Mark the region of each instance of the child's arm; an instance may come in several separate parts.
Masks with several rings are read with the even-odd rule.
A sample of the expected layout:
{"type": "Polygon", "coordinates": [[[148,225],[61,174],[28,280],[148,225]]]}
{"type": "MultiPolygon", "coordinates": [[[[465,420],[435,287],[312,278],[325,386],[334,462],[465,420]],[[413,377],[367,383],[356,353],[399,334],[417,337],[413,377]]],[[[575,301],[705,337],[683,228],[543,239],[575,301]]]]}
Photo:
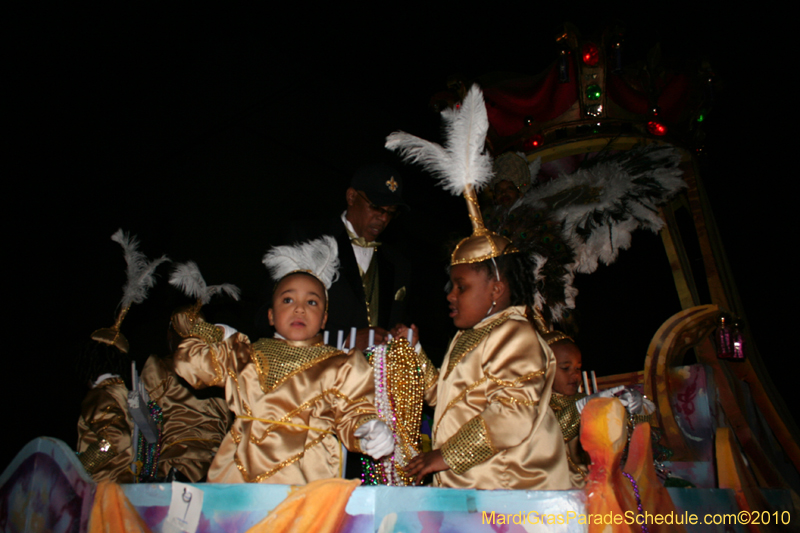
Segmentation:
{"type": "Polygon", "coordinates": [[[340,440],[349,451],[362,451],[355,433],[358,428],[370,420],[378,418],[377,411],[374,405],[374,377],[372,368],[359,350],[354,350],[349,353],[346,361],[337,368],[332,385],[325,392],[330,400],[333,413],[336,432],[340,440]]]}
{"type": "MultiPolygon", "coordinates": [[[[127,405],[121,405],[119,399],[102,387],[91,390],[82,404],[81,420],[78,425],[78,431],[80,438],[78,448],[80,460],[87,472],[92,475],[102,470],[104,466],[115,457],[131,447],[132,428],[127,411],[127,405]]],[[[120,483],[127,480],[114,480],[120,483]]]]}
{"type": "Polygon", "coordinates": [[[510,320],[490,334],[481,353],[486,390],[485,406],[483,412],[469,420],[440,447],[444,461],[455,473],[460,474],[488,460],[501,451],[519,445],[537,428],[543,417],[539,415],[550,406],[538,404],[546,385],[548,360],[533,329],[526,322],[510,320]]]}
{"type": "Polygon", "coordinates": [[[223,340],[225,334],[223,328],[210,324],[201,320],[186,332],[186,337],[181,343],[174,355],[175,372],[186,380],[193,388],[203,388],[207,386],[224,386],[227,369],[238,373],[250,360],[251,347],[248,337],[240,333],[236,333],[223,340]]]}

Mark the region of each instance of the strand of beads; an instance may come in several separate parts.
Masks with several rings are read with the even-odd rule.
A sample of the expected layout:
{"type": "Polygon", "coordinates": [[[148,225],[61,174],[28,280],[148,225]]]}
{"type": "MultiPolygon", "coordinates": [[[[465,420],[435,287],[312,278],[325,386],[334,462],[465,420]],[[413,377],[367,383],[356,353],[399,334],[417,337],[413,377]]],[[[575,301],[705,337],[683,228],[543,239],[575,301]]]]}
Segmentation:
{"type": "MultiPolygon", "coordinates": [[[[631,474],[623,471],[623,475],[629,480],[632,485],[637,503],[637,510],[639,515],[644,515],[644,512],[642,504],[639,490],[638,485],[631,474]]],[[[649,533],[649,531],[643,520],[641,527],[642,533],[649,533]]]]}
{"type": "Polygon", "coordinates": [[[162,409],[155,401],[151,400],[148,404],[149,412],[150,416],[156,424],[158,428],[158,440],[154,443],[148,443],[145,439],[143,433],[139,433],[137,452],[137,463],[140,465],[137,477],[137,481],[147,481],[156,476],[158,463],[160,455],[161,439],[161,423],[163,419],[163,413],[162,409]]]}

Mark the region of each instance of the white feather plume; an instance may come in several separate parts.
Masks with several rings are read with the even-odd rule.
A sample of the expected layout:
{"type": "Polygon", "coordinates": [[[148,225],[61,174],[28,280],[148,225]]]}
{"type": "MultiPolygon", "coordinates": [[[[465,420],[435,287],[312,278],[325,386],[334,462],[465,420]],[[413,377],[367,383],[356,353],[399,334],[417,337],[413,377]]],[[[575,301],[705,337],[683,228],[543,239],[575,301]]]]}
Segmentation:
{"type": "Polygon", "coordinates": [[[208,287],[196,263],[192,261],[184,263],[178,264],[170,277],[169,283],[180,290],[188,297],[198,299],[204,306],[208,303],[214,295],[225,293],[233,299],[238,301],[240,297],[240,291],[237,286],[227,283],[208,287]]]}
{"type": "Polygon", "coordinates": [[[491,157],[486,153],[484,144],[489,124],[481,89],[474,84],[458,108],[443,110],[441,114],[444,121],[446,140],[444,147],[403,132],[396,132],[389,135],[385,145],[389,150],[396,151],[408,161],[419,163],[436,177],[445,190],[457,196],[462,195],[469,184],[477,193],[493,176],[491,157]]]}
{"type": "Polygon", "coordinates": [[[617,259],[619,251],[630,248],[632,232],[642,227],[657,233],[664,224],[657,207],[686,187],[680,167],[680,156],[674,148],[654,144],[629,150],[603,159],[596,163],[532,189],[511,208],[516,208],[524,204],[539,210],[548,211],[553,219],[561,224],[563,237],[575,251],[577,261],[569,268],[580,273],[590,273],[597,269],[598,263],[611,264],[617,259]]]}
{"type": "Polygon", "coordinates": [[[150,261],[142,252],[138,251],[138,242],[135,236],[131,236],[119,229],[110,238],[122,246],[127,266],[127,280],[123,290],[123,297],[121,304],[124,310],[134,303],[139,304],[146,299],[148,290],[155,285],[155,269],[161,264],[170,260],[164,255],[157,259],[150,261]]]}
{"type": "Polygon", "coordinates": [[[320,238],[288,246],[280,246],[274,247],[268,251],[263,260],[273,279],[279,280],[288,274],[298,271],[310,271],[322,282],[327,290],[338,277],[339,260],[338,255],[338,247],[336,241],[333,237],[327,235],[320,238]]]}

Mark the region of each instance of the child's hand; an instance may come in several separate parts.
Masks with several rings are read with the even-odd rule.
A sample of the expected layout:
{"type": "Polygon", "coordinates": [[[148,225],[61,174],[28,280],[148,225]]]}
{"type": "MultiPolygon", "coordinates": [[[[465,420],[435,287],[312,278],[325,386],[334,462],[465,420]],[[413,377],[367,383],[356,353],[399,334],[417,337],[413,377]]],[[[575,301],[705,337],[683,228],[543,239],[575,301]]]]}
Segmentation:
{"type": "Polygon", "coordinates": [[[407,474],[415,477],[414,484],[420,485],[424,477],[429,474],[441,471],[449,470],[450,468],[446,463],[443,458],[440,450],[432,450],[434,451],[419,454],[411,460],[404,470],[407,474]]]}
{"type": "Polygon", "coordinates": [[[379,327],[374,327],[372,328],[366,328],[358,329],[356,333],[356,348],[362,352],[369,347],[369,334],[370,330],[375,331],[373,343],[375,345],[383,344],[387,341],[389,332],[379,327]]]}
{"type": "Polygon", "coordinates": [[[413,324],[409,327],[399,322],[391,331],[392,336],[396,338],[403,338],[408,339],[408,330],[410,329],[414,332],[410,343],[413,349],[419,341],[419,332],[417,326],[413,324]]]}
{"type": "Polygon", "coordinates": [[[360,439],[359,444],[363,452],[377,460],[389,455],[394,451],[394,435],[387,425],[379,419],[372,419],[355,430],[354,436],[360,439]]]}
{"type": "MultiPolygon", "coordinates": [[[[621,385],[620,386],[616,386],[582,398],[575,403],[575,406],[580,414],[584,408],[589,401],[595,398],[612,398],[618,393],[625,390],[625,386],[621,385]]],[[[622,405],[626,405],[624,401],[622,405]]]]}

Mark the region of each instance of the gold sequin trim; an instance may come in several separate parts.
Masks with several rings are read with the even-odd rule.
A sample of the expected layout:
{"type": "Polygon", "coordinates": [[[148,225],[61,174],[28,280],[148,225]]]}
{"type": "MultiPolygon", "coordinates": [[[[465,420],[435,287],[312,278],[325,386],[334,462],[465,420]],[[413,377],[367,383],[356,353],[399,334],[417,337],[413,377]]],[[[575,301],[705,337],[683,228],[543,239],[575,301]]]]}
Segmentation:
{"type": "Polygon", "coordinates": [[[485,422],[481,416],[476,416],[459,429],[441,448],[442,457],[455,474],[462,474],[471,468],[486,461],[499,452],[492,444],[485,422]]]}
{"type": "Polygon", "coordinates": [[[215,386],[221,383],[223,380],[224,373],[223,368],[219,361],[216,351],[212,345],[206,342],[209,353],[210,359],[213,366],[215,376],[213,380],[207,384],[210,386],[215,386]]]}
{"type": "Polygon", "coordinates": [[[420,354],[416,354],[419,366],[422,372],[424,387],[425,390],[429,389],[437,382],[439,375],[439,371],[427,356],[424,350],[420,350],[420,354]]]}
{"type": "Polygon", "coordinates": [[[509,315],[505,315],[479,329],[471,329],[463,331],[456,342],[450,354],[447,370],[444,377],[446,379],[450,373],[466,354],[473,350],[492,330],[502,324],[509,319],[509,315]]]}
{"type": "Polygon", "coordinates": [[[436,437],[438,432],[438,428],[441,422],[444,418],[446,414],[455,404],[459,402],[470,392],[481,385],[486,382],[487,378],[485,376],[479,380],[473,383],[467,387],[460,393],[448,403],[442,414],[438,422],[434,431],[434,442],[436,441],[436,437]]]}
{"type": "Polygon", "coordinates": [[[118,413],[106,420],[102,420],[109,412],[118,408],[118,405],[108,405],[101,412],[88,423],[88,425],[93,432],[98,435],[102,434],[105,430],[116,422],[122,415],[118,413]],[[101,426],[97,426],[97,422],[98,418],[105,423],[101,426]]]}
{"type": "Polygon", "coordinates": [[[210,344],[219,342],[223,340],[224,333],[220,328],[212,324],[202,321],[204,322],[198,322],[193,325],[189,331],[189,336],[191,336],[199,338],[210,344]]]}
{"type": "Polygon", "coordinates": [[[345,353],[340,350],[326,345],[308,346],[292,346],[280,340],[274,339],[262,339],[252,344],[252,358],[257,370],[261,387],[264,393],[268,393],[294,375],[304,371],[318,363],[331,357],[345,353]]]}
{"type": "MultiPolygon", "coordinates": [[[[349,404],[363,402],[368,403],[368,399],[364,397],[354,400],[341,393],[335,389],[329,389],[300,405],[277,420],[277,422],[283,423],[287,422],[296,416],[301,412],[307,410],[320,401],[327,395],[331,395],[344,400],[349,404]]],[[[260,445],[267,436],[274,430],[280,426],[280,424],[269,424],[260,438],[255,437],[251,432],[249,440],[255,444],[260,445]]],[[[370,414],[375,414],[374,409],[369,409],[370,414]]]]}
{"type": "Polygon", "coordinates": [[[537,406],[540,402],[537,400],[521,400],[516,398],[503,396],[505,397],[498,397],[493,399],[488,403],[501,403],[507,406],[511,407],[516,405],[533,406],[537,406]]]}
{"type": "Polygon", "coordinates": [[[112,386],[117,385],[125,385],[124,380],[120,377],[113,377],[105,380],[100,383],[96,388],[103,388],[112,386]]]}
{"type": "Polygon", "coordinates": [[[522,376],[513,380],[502,380],[494,376],[488,375],[487,374],[487,378],[496,384],[500,386],[505,388],[510,387],[518,387],[522,382],[528,381],[537,377],[545,376],[545,370],[543,369],[522,376]]]}
{"type": "Polygon", "coordinates": [[[566,447],[566,454],[569,466],[571,471],[579,475],[581,479],[586,479],[588,472],[574,461],[569,451],[569,447],[566,447]]]}
{"type": "Polygon", "coordinates": [[[283,461],[271,469],[254,477],[250,477],[249,473],[240,460],[237,451],[234,455],[235,464],[241,473],[246,482],[261,482],[270,477],[282,469],[294,463],[303,457],[306,451],[317,444],[319,444],[328,434],[323,434],[306,444],[303,450],[288,459],[283,461]]]}
{"type": "Polygon", "coordinates": [[[91,475],[97,471],[117,454],[112,445],[105,439],[101,439],[99,442],[95,442],[89,445],[85,451],[78,454],[79,460],[87,472],[91,475]]]}
{"type": "Polygon", "coordinates": [[[553,392],[550,401],[550,406],[554,412],[558,420],[563,436],[565,443],[578,436],[580,429],[580,414],[576,407],[576,402],[585,396],[584,392],[569,396],[563,395],[553,392]]]}

